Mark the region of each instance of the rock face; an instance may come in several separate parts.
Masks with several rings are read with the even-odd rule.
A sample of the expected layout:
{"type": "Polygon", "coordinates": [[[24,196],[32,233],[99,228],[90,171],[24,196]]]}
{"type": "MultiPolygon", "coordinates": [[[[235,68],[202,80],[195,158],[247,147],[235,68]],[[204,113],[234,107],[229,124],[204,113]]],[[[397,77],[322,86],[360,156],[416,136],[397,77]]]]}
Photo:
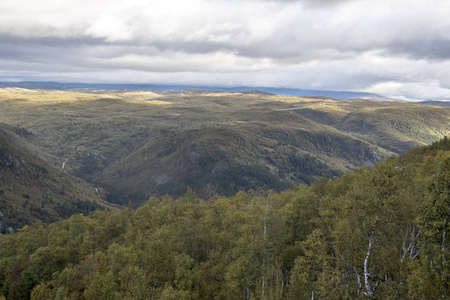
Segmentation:
{"type": "Polygon", "coordinates": [[[201,150],[201,146],[199,143],[195,142],[193,143],[192,143],[187,147],[186,154],[187,157],[192,164],[198,164],[199,160],[201,156],[199,153],[201,150]]]}
{"type": "Polygon", "coordinates": [[[4,157],[5,162],[7,167],[8,167],[11,169],[18,169],[21,165],[25,165],[26,163],[26,161],[25,160],[16,158],[8,154],[5,154],[4,157]]]}
{"type": "Polygon", "coordinates": [[[195,152],[191,152],[193,153],[190,153],[189,157],[189,161],[193,164],[198,164],[198,162],[201,156],[199,156],[201,155],[195,152]]]}
{"type": "Polygon", "coordinates": [[[4,222],[0,222],[0,234],[9,234],[13,233],[13,229],[12,227],[8,227],[4,222]]]}
{"type": "Polygon", "coordinates": [[[156,184],[157,185],[163,184],[170,181],[170,177],[166,174],[162,174],[162,175],[157,176],[155,180],[154,181],[156,184]]]}
{"type": "Polygon", "coordinates": [[[365,167],[372,167],[376,165],[371,161],[369,160],[366,160],[363,165],[365,167]]]}

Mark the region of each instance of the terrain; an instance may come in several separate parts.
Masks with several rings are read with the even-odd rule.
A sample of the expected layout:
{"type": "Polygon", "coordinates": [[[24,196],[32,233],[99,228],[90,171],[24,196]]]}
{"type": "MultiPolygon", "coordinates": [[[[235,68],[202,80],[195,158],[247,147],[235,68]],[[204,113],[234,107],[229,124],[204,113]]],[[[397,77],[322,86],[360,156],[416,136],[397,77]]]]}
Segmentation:
{"type": "Polygon", "coordinates": [[[449,299],[450,241],[447,235],[450,229],[450,139],[446,138],[429,146],[415,149],[402,156],[395,156],[370,168],[359,169],[332,180],[321,178],[310,186],[302,185],[280,193],[241,192],[229,198],[216,196],[206,202],[198,198],[192,190],[174,201],[171,197],[153,198],[136,210],[127,207],[114,211],[96,211],[88,216],[76,215],[47,226],[25,227],[14,234],[0,236],[0,295],[12,299],[309,299],[449,299]]]}
{"type": "Polygon", "coordinates": [[[28,151],[25,140],[31,142],[39,138],[23,128],[8,126],[0,123],[0,233],[8,233],[25,225],[39,221],[47,223],[54,222],[61,218],[66,218],[75,213],[88,213],[96,209],[109,209],[114,207],[100,198],[99,189],[65,172],[65,170],[56,168],[39,158],[38,153],[28,151]]]}
{"type": "Polygon", "coordinates": [[[237,92],[244,92],[255,90],[269,94],[296,96],[318,96],[344,100],[361,98],[384,101],[389,100],[394,100],[377,94],[360,92],[338,91],[316,90],[311,90],[287,88],[257,87],[226,87],[175,85],[162,85],[140,84],[97,84],[75,83],[47,82],[42,82],[24,81],[22,82],[0,82],[0,88],[12,87],[15,88],[22,88],[36,90],[59,90],[72,91],[119,90],[144,91],[155,91],[164,93],[166,91],[182,91],[192,89],[202,90],[212,92],[216,91],[237,92]]]}
{"type": "Polygon", "coordinates": [[[15,299],[291,299],[433,299],[450,297],[449,274],[450,245],[448,240],[450,199],[450,107],[390,101],[340,100],[322,97],[278,96],[259,91],[235,92],[183,91],[41,90],[0,88],[0,230],[6,234],[0,234],[0,298],[15,299]]]}
{"type": "Polygon", "coordinates": [[[310,184],[315,178],[325,175],[330,178],[361,167],[370,166],[395,154],[401,154],[415,147],[432,143],[450,134],[450,108],[436,106],[390,101],[382,102],[359,99],[351,100],[339,100],[321,97],[301,97],[273,95],[258,91],[236,92],[213,92],[202,90],[168,91],[86,90],[82,92],[54,90],[31,90],[16,88],[0,89],[0,122],[23,129],[38,137],[26,143],[27,149],[55,168],[60,169],[63,164],[65,172],[104,189],[103,198],[118,204],[131,204],[136,207],[147,201],[150,196],[170,195],[176,197],[183,195],[189,187],[205,200],[216,194],[230,196],[241,190],[271,189],[280,191],[301,183],[310,184]]]}

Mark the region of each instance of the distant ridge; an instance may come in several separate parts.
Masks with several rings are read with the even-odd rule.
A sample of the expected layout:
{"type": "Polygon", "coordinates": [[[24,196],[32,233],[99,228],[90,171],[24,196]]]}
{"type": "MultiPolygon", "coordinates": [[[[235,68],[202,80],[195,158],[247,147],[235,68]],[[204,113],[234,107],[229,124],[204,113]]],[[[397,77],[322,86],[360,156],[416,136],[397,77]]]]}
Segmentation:
{"type": "Polygon", "coordinates": [[[78,83],[45,82],[23,81],[21,82],[0,82],[0,88],[13,87],[31,89],[60,90],[74,90],[84,92],[96,92],[96,90],[134,90],[163,91],[171,90],[175,91],[194,90],[202,90],[212,92],[224,91],[228,92],[261,93],[266,93],[287,96],[314,96],[331,98],[341,100],[364,99],[368,99],[376,101],[389,101],[396,100],[372,93],[341,91],[315,90],[285,88],[263,87],[248,87],[244,86],[238,87],[197,86],[183,85],[164,85],[142,84],[100,84],[78,83]]]}
{"type": "Polygon", "coordinates": [[[446,107],[450,107],[450,101],[444,101],[432,100],[428,100],[426,101],[422,101],[419,103],[427,105],[432,105],[446,107]]]}

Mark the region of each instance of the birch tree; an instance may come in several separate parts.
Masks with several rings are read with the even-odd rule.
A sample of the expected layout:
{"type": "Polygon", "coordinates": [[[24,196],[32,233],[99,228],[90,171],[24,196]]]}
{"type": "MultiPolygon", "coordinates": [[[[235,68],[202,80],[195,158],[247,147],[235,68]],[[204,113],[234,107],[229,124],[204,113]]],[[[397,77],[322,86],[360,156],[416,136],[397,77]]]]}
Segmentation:
{"type": "Polygon", "coordinates": [[[340,259],[340,268],[346,270],[342,282],[350,286],[354,297],[366,296],[370,298],[378,297],[389,294],[401,295],[401,260],[410,242],[411,246],[410,252],[414,252],[412,249],[414,241],[410,239],[405,240],[404,228],[414,227],[414,216],[408,213],[412,204],[405,191],[407,183],[402,177],[402,170],[397,169],[392,162],[387,162],[372,170],[364,170],[356,176],[349,188],[348,192],[341,197],[335,199],[335,208],[338,217],[333,232],[335,248],[335,255],[340,259]]]}
{"type": "Polygon", "coordinates": [[[450,228],[450,156],[443,160],[434,176],[429,180],[428,191],[423,203],[422,213],[419,219],[424,231],[424,239],[423,252],[421,255],[422,264],[416,266],[417,268],[409,281],[411,292],[415,297],[448,299],[450,296],[450,240],[449,234],[450,228]]]}

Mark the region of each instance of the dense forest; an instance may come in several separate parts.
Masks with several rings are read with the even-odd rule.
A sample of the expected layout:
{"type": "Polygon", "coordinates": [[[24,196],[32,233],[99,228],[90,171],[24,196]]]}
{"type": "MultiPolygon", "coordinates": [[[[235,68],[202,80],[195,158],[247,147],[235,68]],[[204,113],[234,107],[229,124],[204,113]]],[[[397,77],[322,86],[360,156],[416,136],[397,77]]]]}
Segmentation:
{"type": "Polygon", "coordinates": [[[283,192],[240,192],[231,197],[216,196],[206,202],[198,198],[192,190],[174,201],[171,197],[150,198],[146,204],[135,210],[130,207],[114,211],[96,211],[87,216],[77,215],[50,225],[38,224],[24,227],[13,234],[0,236],[0,295],[10,299],[284,299],[450,299],[450,240],[448,234],[450,227],[450,140],[446,138],[427,147],[415,149],[402,156],[393,157],[372,167],[361,169],[331,180],[324,177],[309,186],[301,185],[283,192]]]}

